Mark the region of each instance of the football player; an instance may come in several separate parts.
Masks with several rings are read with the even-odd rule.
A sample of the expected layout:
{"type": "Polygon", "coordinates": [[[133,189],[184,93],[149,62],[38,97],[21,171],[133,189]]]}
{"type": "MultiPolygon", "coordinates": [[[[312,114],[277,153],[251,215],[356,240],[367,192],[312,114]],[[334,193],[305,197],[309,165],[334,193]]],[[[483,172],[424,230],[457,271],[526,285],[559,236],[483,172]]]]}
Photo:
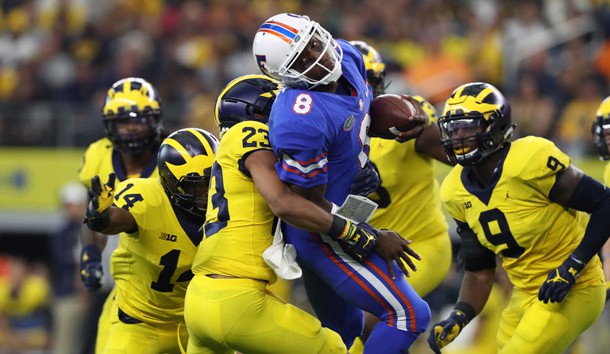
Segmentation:
{"type": "MultiPolygon", "coordinates": [[[[355,175],[368,164],[370,118],[367,114],[372,96],[371,87],[366,82],[366,73],[361,53],[346,41],[333,39],[329,32],[306,16],[291,14],[279,14],[270,18],[261,25],[254,38],[253,49],[254,58],[263,73],[282,82],[286,87],[280,91],[272,108],[269,120],[270,143],[279,159],[275,167],[281,180],[290,185],[293,190],[329,211],[336,205],[342,204],[348,195],[355,175]]],[[[363,329],[363,309],[381,319],[366,343],[379,352],[390,353],[404,352],[427,326],[430,319],[430,311],[426,302],[421,299],[403,277],[388,278],[389,270],[384,260],[374,253],[362,262],[354,261],[337,242],[286,224],[283,229],[286,240],[296,248],[300,265],[303,269],[304,284],[311,304],[322,324],[338,332],[349,348],[363,329]]],[[[415,137],[422,130],[420,125],[403,135],[415,137]]]]}
{"type": "Polygon", "coordinates": [[[414,266],[403,251],[408,249],[408,243],[395,233],[383,233],[375,243],[374,234],[378,232],[366,224],[355,224],[333,215],[295,193],[280,180],[275,170],[276,157],[268,141],[267,119],[278,88],[278,83],[263,75],[246,75],[233,80],[221,92],[216,102],[215,118],[221,132],[221,140],[212,172],[209,200],[210,205],[204,227],[205,237],[200,246],[193,265],[194,278],[188,287],[185,304],[185,319],[190,336],[187,353],[232,353],[234,349],[241,352],[290,353],[346,353],[347,348],[338,334],[322,326],[316,318],[276,297],[267,287],[276,281],[275,271],[265,263],[263,252],[272,244],[276,219],[274,215],[295,226],[350,242],[358,237],[369,246],[354,243],[354,247],[374,247],[376,252],[387,255],[388,262],[406,260],[410,266],[414,266]],[[398,247],[386,248],[383,242],[393,240],[398,247]]]}
{"type": "MultiPolygon", "coordinates": [[[[608,146],[610,145],[610,96],[604,99],[597,110],[595,119],[592,126],[594,146],[601,161],[606,161],[610,160],[610,151],[608,146]]],[[[610,290],[610,242],[606,242],[602,250],[603,266],[607,289],[610,290]]],[[[604,169],[603,177],[603,181],[606,186],[610,186],[610,163],[607,163],[604,169]]]]}
{"type": "Polygon", "coordinates": [[[610,190],[572,165],[570,159],[550,141],[543,138],[529,136],[510,142],[515,126],[512,122],[510,105],[495,87],[487,83],[473,82],[457,87],[449,97],[439,120],[443,144],[447,153],[458,162],[441,184],[441,198],[449,214],[455,219],[462,242],[465,272],[458,300],[449,317],[432,326],[427,342],[435,353],[452,341],[469,322],[480,312],[488,298],[494,278],[497,254],[502,258],[502,263],[514,288],[508,306],[503,312],[497,336],[499,353],[560,353],[599,317],[605,298],[604,278],[597,253],[610,234],[610,190]]]}
{"type": "MultiPolygon", "coordinates": [[[[106,136],[90,145],[87,149],[79,173],[79,179],[88,189],[93,176],[107,176],[113,171],[119,182],[128,178],[141,177],[141,178],[158,177],[156,156],[163,133],[162,125],[163,113],[161,100],[155,88],[148,82],[141,78],[130,77],[116,81],[108,91],[102,110],[106,136]]],[[[103,282],[105,288],[112,285],[112,279],[105,278],[102,283],[103,271],[108,272],[110,255],[118,245],[118,238],[108,239],[106,235],[95,233],[85,226],[82,231],[81,277],[85,286],[91,291],[99,290],[103,282]]],[[[105,299],[101,314],[97,320],[97,334],[95,341],[95,353],[103,353],[110,325],[110,313],[115,292],[109,290],[95,295],[91,306],[99,306],[97,299],[105,299]]],[[[94,315],[100,312],[91,310],[94,315]]]]}
{"type": "MultiPolygon", "coordinates": [[[[442,212],[438,184],[434,173],[435,160],[446,164],[450,164],[443,147],[440,143],[440,131],[436,122],[438,118],[436,109],[421,96],[414,96],[421,104],[429,119],[429,123],[417,138],[404,142],[372,137],[371,142],[370,160],[378,169],[382,183],[373,194],[368,196],[380,205],[370,220],[371,225],[395,230],[404,238],[413,241],[412,247],[422,258],[417,271],[410,276],[409,283],[421,297],[426,296],[444,280],[451,266],[452,251],[446,218],[442,212]]],[[[367,81],[371,84],[375,96],[385,93],[386,67],[378,51],[363,40],[350,42],[362,53],[367,75],[367,81]]],[[[364,333],[361,339],[366,339],[368,333],[378,320],[367,313],[364,333]]]]}
{"type": "Polygon", "coordinates": [[[181,353],[180,348],[186,346],[188,335],[183,317],[184,301],[187,286],[192,277],[191,266],[203,234],[198,231],[205,220],[210,173],[218,142],[213,135],[202,129],[188,128],[171,133],[161,144],[157,159],[160,178],[130,178],[118,184],[115,191],[116,174],[110,174],[108,182],[102,186],[99,176],[92,178],[90,194],[93,196],[86,213],[87,226],[97,232],[108,234],[120,234],[119,246],[113,253],[111,259],[111,272],[116,284],[116,296],[111,313],[111,327],[104,353],[141,353],[145,347],[147,353],[181,353]]]}

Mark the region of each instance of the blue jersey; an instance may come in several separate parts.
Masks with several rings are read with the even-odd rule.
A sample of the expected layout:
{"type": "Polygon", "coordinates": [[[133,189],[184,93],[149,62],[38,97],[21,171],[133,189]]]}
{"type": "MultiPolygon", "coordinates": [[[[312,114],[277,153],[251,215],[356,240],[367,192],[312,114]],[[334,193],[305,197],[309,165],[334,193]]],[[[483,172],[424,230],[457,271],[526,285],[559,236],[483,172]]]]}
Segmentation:
{"type": "Polygon", "coordinates": [[[342,94],[304,90],[291,88],[280,91],[273,106],[269,119],[270,141],[275,153],[279,158],[276,169],[281,179],[285,182],[307,188],[327,184],[326,199],[340,205],[347,196],[354,177],[368,160],[369,146],[368,128],[370,124],[368,110],[372,96],[370,87],[366,82],[366,73],[361,53],[350,44],[342,40],[338,41],[343,50],[342,77],[348,81],[352,88],[341,84],[339,89],[342,94]]]}

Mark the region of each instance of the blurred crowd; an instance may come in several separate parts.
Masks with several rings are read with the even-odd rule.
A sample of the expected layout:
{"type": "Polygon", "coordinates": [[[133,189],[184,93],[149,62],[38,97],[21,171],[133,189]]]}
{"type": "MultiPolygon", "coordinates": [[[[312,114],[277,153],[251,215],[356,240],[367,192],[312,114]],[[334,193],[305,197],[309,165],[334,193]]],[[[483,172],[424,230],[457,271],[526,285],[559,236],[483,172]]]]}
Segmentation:
{"type": "Polygon", "coordinates": [[[602,0],[523,0],[515,1],[483,0],[445,1],[301,0],[232,0],[228,1],[200,0],[3,0],[0,5],[0,145],[84,146],[101,136],[100,108],[107,88],[115,81],[125,76],[141,76],[157,86],[164,101],[168,130],[188,126],[197,126],[215,132],[211,110],[219,88],[238,75],[257,72],[251,56],[251,42],[258,25],[271,14],[281,12],[303,13],[320,22],[338,38],[365,40],[378,48],[389,65],[390,92],[418,92],[440,107],[453,88],[464,82],[478,80],[492,83],[508,94],[521,135],[532,134],[553,138],[571,154],[590,153],[589,122],[601,98],[607,95],[610,76],[610,2],[602,0]]]}
{"type": "MultiPolygon", "coordinates": [[[[574,158],[592,154],[590,126],[600,101],[610,93],[610,0],[464,0],[460,1],[294,0],[1,0],[0,5],[0,146],[48,146],[83,147],[103,136],[101,109],[107,89],[118,79],[130,76],[143,77],[157,87],[163,100],[167,131],[193,125],[216,133],[212,111],[215,98],[220,88],[238,75],[258,72],[251,54],[251,42],[259,24],[274,13],[287,12],[306,14],[323,25],[337,38],[365,40],[378,49],[388,64],[389,92],[422,94],[440,109],[451,91],[464,82],[480,80],[494,84],[509,97],[518,136],[531,134],[550,138],[574,158]]],[[[87,298],[78,279],[73,253],[78,246],[74,222],[80,227],[80,215],[73,218],[66,214],[66,224],[55,234],[67,255],[51,249],[50,268],[15,257],[0,257],[0,353],[44,351],[61,338],[61,334],[52,334],[50,321],[67,316],[82,314],[87,298]]],[[[455,300],[460,276],[456,273],[428,300],[436,310],[455,300]]]]}

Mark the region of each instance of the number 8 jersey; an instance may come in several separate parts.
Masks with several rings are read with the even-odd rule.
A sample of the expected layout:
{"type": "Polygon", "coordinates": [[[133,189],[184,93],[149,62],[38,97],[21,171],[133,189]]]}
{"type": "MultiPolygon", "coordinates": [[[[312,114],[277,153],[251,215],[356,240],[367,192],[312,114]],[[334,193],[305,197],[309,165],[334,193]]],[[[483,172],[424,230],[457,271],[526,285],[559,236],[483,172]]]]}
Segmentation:
{"type": "MultiPolygon", "coordinates": [[[[458,221],[466,223],[474,232],[482,245],[502,257],[503,264],[513,285],[526,291],[537,293],[540,286],[545,280],[549,271],[559,266],[577,246],[584,234],[588,218],[586,213],[566,208],[551,201],[549,196],[558,175],[570,165],[570,159],[551,142],[543,138],[527,137],[514,141],[503,150],[504,155],[496,168],[490,185],[484,189],[471,175],[469,168],[458,165],[451,170],[441,185],[441,198],[449,214],[458,221]]],[[[576,282],[575,288],[603,284],[603,276],[599,258],[595,255],[576,282]]]]}
{"type": "Polygon", "coordinates": [[[121,233],[118,247],[113,253],[111,259],[111,272],[115,280],[117,290],[116,305],[128,315],[150,324],[165,324],[182,322],[185,292],[192,275],[190,268],[202,236],[197,231],[204,220],[185,216],[183,212],[176,213],[158,178],[141,178],[129,179],[120,183],[116,189],[114,205],[129,211],[136,220],[137,230],[131,233],[121,233]]]}

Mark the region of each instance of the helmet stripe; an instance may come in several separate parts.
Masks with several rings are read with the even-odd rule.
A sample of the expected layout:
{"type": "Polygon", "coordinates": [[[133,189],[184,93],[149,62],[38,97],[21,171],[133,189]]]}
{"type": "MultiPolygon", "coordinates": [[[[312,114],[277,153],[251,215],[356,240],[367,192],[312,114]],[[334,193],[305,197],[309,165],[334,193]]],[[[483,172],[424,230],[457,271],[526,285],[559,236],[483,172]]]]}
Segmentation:
{"type": "Polygon", "coordinates": [[[282,23],[273,21],[264,23],[259,29],[259,32],[263,32],[271,34],[276,36],[288,43],[291,43],[296,36],[298,32],[296,29],[282,23]]]}

